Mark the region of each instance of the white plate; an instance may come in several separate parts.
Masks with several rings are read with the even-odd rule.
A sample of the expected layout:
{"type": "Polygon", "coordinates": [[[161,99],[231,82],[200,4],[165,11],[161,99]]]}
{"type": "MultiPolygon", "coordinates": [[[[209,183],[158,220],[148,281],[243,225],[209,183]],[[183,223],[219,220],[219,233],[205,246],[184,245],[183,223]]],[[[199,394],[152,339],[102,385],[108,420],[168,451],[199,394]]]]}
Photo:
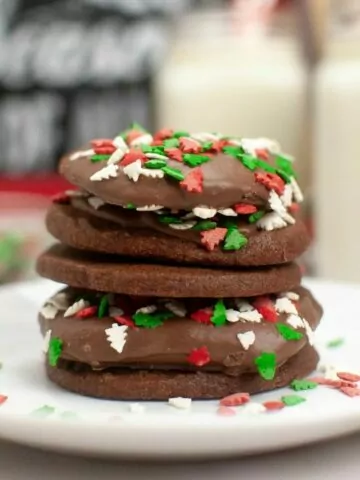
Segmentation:
{"type": "MultiPolygon", "coordinates": [[[[146,457],[153,459],[215,457],[250,454],[291,447],[335,436],[360,429],[360,397],[350,398],[340,392],[324,387],[299,393],[308,400],[304,403],[275,412],[252,415],[243,413],[243,407],[237,407],[237,416],[223,417],[216,414],[218,402],[208,401],[195,401],[190,409],[185,411],[178,410],[163,402],[144,403],[145,412],[136,414],[129,411],[129,403],[86,398],[61,390],[47,380],[44,373],[41,349],[42,343],[37,324],[37,310],[41,304],[58,286],[50,282],[40,281],[7,287],[0,290],[0,359],[3,365],[0,375],[0,394],[7,395],[9,399],[0,406],[0,437],[22,443],[47,449],[93,455],[131,458],[146,457]],[[44,405],[56,408],[53,412],[49,410],[48,415],[34,414],[34,410],[44,405]]],[[[326,308],[326,315],[318,332],[318,341],[321,346],[322,360],[337,365],[354,372],[360,372],[359,338],[360,326],[358,300],[360,296],[360,287],[311,281],[309,285],[326,308]],[[344,345],[333,349],[325,348],[326,343],[336,337],[344,337],[344,345]]],[[[283,389],[275,392],[254,396],[252,401],[259,402],[271,399],[279,399],[283,394],[295,393],[289,389],[283,389]]]]}

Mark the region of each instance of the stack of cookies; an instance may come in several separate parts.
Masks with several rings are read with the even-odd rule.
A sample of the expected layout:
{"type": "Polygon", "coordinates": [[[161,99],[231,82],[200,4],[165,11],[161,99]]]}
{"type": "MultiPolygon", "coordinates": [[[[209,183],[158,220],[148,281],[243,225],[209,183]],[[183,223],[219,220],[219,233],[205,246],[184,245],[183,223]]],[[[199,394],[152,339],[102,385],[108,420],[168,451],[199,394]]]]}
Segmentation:
{"type": "Polygon", "coordinates": [[[301,272],[296,260],[308,246],[309,238],[298,211],[302,199],[291,157],[282,153],[277,143],[266,138],[240,139],[212,133],[194,133],[164,129],[152,135],[136,124],[112,139],[95,139],[83,148],[63,158],[60,163],[60,173],[78,189],[58,195],[47,214],[47,229],[59,241],[38,259],[38,271],[42,276],[69,285],[44,303],[40,313],[40,323],[45,342],[47,376],[63,388],[85,395],[116,399],[166,399],[170,397],[217,398],[238,392],[256,393],[287,385],[294,379],[304,377],[316,367],[318,356],[313,347],[313,333],[321,318],[321,308],[307,289],[301,286],[301,272]]]}

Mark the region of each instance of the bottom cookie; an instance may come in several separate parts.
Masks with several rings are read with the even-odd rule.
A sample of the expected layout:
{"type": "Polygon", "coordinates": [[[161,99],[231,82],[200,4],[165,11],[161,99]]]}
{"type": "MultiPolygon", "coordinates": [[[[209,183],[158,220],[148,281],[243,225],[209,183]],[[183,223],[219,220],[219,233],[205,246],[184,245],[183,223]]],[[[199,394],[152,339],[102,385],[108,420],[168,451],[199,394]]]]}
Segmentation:
{"type": "Polygon", "coordinates": [[[274,380],[268,381],[263,379],[256,373],[249,373],[234,377],[215,372],[183,372],[175,371],[115,369],[104,371],[94,371],[85,365],[74,362],[60,361],[56,368],[47,365],[47,374],[50,380],[63,388],[74,392],[83,395],[107,399],[126,400],[166,400],[172,397],[186,397],[194,399],[217,399],[238,392],[258,393],[286,386],[296,378],[300,379],[308,375],[316,368],[319,358],[317,353],[313,347],[307,345],[296,355],[278,369],[274,380]]]}

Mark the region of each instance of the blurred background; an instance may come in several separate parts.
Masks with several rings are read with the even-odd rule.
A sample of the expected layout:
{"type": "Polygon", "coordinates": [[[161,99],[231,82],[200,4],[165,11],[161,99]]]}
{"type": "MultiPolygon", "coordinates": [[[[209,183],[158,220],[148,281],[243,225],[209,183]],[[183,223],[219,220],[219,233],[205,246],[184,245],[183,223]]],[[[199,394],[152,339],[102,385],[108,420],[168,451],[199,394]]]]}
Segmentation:
{"type": "Polygon", "coordinates": [[[16,0],[0,0],[0,283],[32,277],[34,256],[50,241],[43,224],[44,213],[52,195],[68,187],[56,173],[57,161],[61,154],[96,137],[112,137],[134,120],[151,130],[165,126],[186,130],[215,131],[246,137],[266,136],[280,140],[284,151],[295,155],[301,185],[307,196],[303,214],[315,241],[305,260],[308,274],[344,280],[360,280],[360,262],[358,206],[360,202],[360,108],[360,0],[16,0]]]}

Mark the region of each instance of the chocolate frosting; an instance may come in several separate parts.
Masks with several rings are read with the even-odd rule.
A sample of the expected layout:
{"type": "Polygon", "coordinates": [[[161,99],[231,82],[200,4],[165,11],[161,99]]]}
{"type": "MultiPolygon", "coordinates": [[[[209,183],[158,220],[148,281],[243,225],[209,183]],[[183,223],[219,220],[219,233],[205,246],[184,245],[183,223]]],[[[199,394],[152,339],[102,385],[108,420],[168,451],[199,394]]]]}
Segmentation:
{"type": "MultiPolygon", "coordinates": [[[[135,182],[131,180],[119,169],[118,176],[107,180],[97,181],[89,180],[92,175],[106,166],[106,162],[98,162],[92,163],[89,156],[82,157],[75,160],[70,160],[70,155],[64,156],[60,163],[60,173],[73,184],[99,197],[109,203],[117,205],[124,205],[131,203],[140,206],[156,204],[175,209],[190,210],[200,205],[210,206],[216,208],[226,208],[238,203],[248,203],[261,208],[267,207],[268,203],[269,191],[261,184],[255,181],[254,172],[245,167],[238,159],[225,154],[221,153],[211,155],[211,160],[201,166],[204,179],[202,193],[189,192],[179,187],[178,181],[167,177],[161,178],[150,178],[142,176],[135,182]]],[[[181,170],[186,176],[192,169],[185,164],[171,159],[167,161],[170,167],[181,170]]],[[[87,146],[84,150],[91,148],[87,146]]],[[[270,159],[269,163],[274,164],[270,159]]]]}
{"type": "MultiPolygon", "coordinates": [[[[111,347],[104,331],[115,322],[109,317],[99,319],[94,317],[84,320],[72,317],[65,319],[63,313],[58,313],[53,320],[46,320],[40,313],[40,322],[43,333],[50,328],[52,337],[58,337],[63,340],[63,349],[61,359],[88,364],[95,370],[116,367],[156,369],[175,369],[186,370],[192,368],[186,359],[192,349],[206,346],[210,352],[211,362],[201,369],[206,370],[219,371],[229,375],[239,375],[243,373],[257,371],[253,360],[263,352],[275,352],[278,367],[301,350],[308,342],[304,329],[299,329],[304,335],[302,339],[295,341],[286,341],[277,330],[275,324],[266,322],[259,323],[245,322],[229,323],[220,327],[198,323],[192,319],[175,317],[165,321],[163,325],[153,329],[140,328],[136,329],[128,328],[128,334],[123,352],[119,353],[111,347]],[[256,339],[254,343],[246,352],[237,338],[237,334],[250,331],[254,331],[256,339]]],[[[298,309],[299,315],[307,321],[313,330],[318,326],[322,313],[322,309],[307,289],[299,287],[293,291],[299,293],[298,309]]],[[[279,322],[285,322],[288,314],[279,314],[279,322]]]]}

